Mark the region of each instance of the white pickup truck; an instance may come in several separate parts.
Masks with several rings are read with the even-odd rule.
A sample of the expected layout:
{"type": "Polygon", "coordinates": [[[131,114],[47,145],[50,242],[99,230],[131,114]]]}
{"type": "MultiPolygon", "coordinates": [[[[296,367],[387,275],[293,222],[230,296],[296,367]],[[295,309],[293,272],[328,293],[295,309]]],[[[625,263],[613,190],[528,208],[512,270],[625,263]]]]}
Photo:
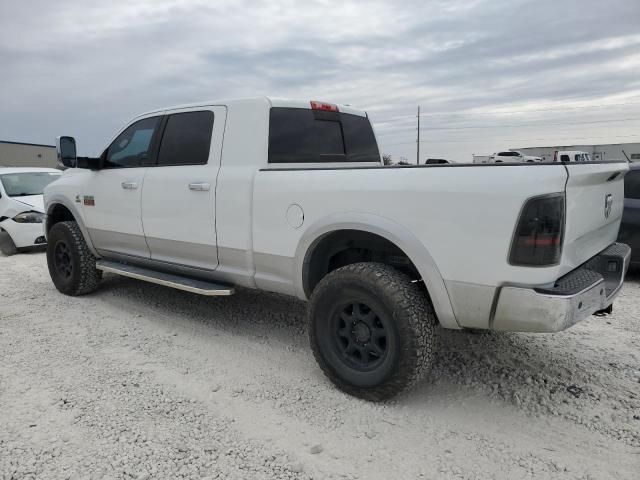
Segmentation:
{"type": "Polygon", "coordinates": [[[627,163],[542,164],[449,164],[383,167],[376,138],[366,113],[348,106],[258,98],[204,103],[154,111],[135,118],[110,141],[99,158],[77,158],[73,137],[58,138],[60,160],[70,168],[45,190],[48,270],[56,287],[64,294],[81,295],[97,289],[103,270],[204,295],[231,295],[237,286],[287,294],[309,301],[308,330],[313,353],[326,375],[343,391],[371,400],[387,399],[417,381],[429,368],[436,352],[438,327],[556,333],[596,313],[607,313],[620,289],[629,263],[629,247],[615,242],[623,209],[623,178],[628,169],[627,163]]]}

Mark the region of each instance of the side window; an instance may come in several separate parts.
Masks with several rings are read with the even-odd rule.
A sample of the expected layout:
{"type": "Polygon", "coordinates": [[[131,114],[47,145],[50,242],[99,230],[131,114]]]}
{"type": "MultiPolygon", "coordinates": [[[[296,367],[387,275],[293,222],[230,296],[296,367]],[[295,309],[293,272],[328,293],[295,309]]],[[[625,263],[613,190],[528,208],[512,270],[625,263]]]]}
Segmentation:
{"type": "Polygon", "coordinates": [[[626,174],[624,184],[625,192],[625,198],[636,199],[640,199],[640,170],[633,170],[626,174]]]}
{"type": "Polygon", "coordinates": [[[570,156],[566,154],[562,154],[560,158],[562,162],[570,162],[570,156]]]}
{"type": "Polygon", "coordinates": [[[105,161],[104,168],[110,168],[135,167],[144,165],[150,154],[153,136],[160,122],[160,117],[152,117],[135,122],[119,135],[109,147],[105,161]]]}
{"type": "Polygon", "coordinates": [[[171,114],[168,118],[161,142],[158,158],[158,166],[181,165],[202,165],[208,162],[214,119],[214,114],[210,111],[191,112],[171,114]]]}

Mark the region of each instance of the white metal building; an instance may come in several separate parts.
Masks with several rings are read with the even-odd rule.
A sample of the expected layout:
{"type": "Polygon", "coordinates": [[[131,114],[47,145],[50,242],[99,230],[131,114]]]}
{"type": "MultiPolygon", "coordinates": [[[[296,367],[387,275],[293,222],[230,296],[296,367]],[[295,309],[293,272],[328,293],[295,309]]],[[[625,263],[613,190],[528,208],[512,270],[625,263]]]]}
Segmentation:
{"type": "Polygon", "coordinates": [[[43,167],[56,168],[58,164],[57,159],[56,149],[54,145],[48,145],[6,141],[0,140],[0,167],[43,167]]]}

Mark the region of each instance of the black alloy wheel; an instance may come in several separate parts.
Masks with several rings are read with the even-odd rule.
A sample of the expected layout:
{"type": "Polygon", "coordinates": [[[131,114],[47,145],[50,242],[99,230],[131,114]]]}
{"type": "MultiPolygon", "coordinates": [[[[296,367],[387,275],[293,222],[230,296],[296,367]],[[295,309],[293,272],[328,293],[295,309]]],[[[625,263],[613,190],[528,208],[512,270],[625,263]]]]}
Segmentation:
{"type": "Polygon", "coordinates": [[[56,242],[54,249],[54,262],[56,271],[64,278],[70,278],[73,272],[73,265],[72,258],[70,250],[68,246],[63,240],[56,242]]]}
{"type": "Polygon", "coordinates": [[[336,313],[333,321],[334,329],[335,347],[337,351],[352,368],[362,371],[369,371],[374,369],[383,362],[387,353],[387,338],[389,334],[387,330],[388,320],[374,311],[366,303],[354,302],[348,304],[336,313]]]}
{"type": "Polygon", "coordinates": [[[308,330],[311,347],[321,369],[336,386],[347,393],[367,400],[378,401],[390,398],[413,385],[426,374],[432,364],[437,343],[437,319],[424,287],[413,281],[405,274],[386,264],[365,262],[344,266],[329,273],[316,286],[310,299],[308,318],[308,330]]]}

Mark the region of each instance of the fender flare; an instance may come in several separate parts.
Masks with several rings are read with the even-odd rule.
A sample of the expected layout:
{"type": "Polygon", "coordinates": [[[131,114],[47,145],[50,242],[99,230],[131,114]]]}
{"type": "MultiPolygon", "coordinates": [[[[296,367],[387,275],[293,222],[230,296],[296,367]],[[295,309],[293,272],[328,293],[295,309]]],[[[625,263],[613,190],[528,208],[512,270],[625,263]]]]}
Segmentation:
{"type": "Polygon", "coordinates": [[[49,228],[48,219],[54,207],[58,204],[62,205],[70,211],[79,227],[90,251],[97,258],[101,257],[97,252],[92,242],[80,213],[76,206],[63,196],[55,195],[53,197],[47,198],[46,207],[46,212],[47,218],[45,226],[45,234],[47,234],[49,228]]]}
{"type": "Polygon", "coordinates": [[[368,213],[348,212],[327,216],[313,223],[305,232],[299,241],[295,256],[294,272],[296,281],[295,287],[297,296],[304,300],[308,299],[303,286],[304,271],[310,259],[310,253],[317,242],[328,233],[341,230],[358,230],[378,235],[393,243],[406,254],[418,270],[427,288],[439,320],[443,327],[453,329],[460,329],[455,317],[450,299],[444,282],[436,263],[426,247],[416,236],[405,227],[388,218],[368,213]]]}

